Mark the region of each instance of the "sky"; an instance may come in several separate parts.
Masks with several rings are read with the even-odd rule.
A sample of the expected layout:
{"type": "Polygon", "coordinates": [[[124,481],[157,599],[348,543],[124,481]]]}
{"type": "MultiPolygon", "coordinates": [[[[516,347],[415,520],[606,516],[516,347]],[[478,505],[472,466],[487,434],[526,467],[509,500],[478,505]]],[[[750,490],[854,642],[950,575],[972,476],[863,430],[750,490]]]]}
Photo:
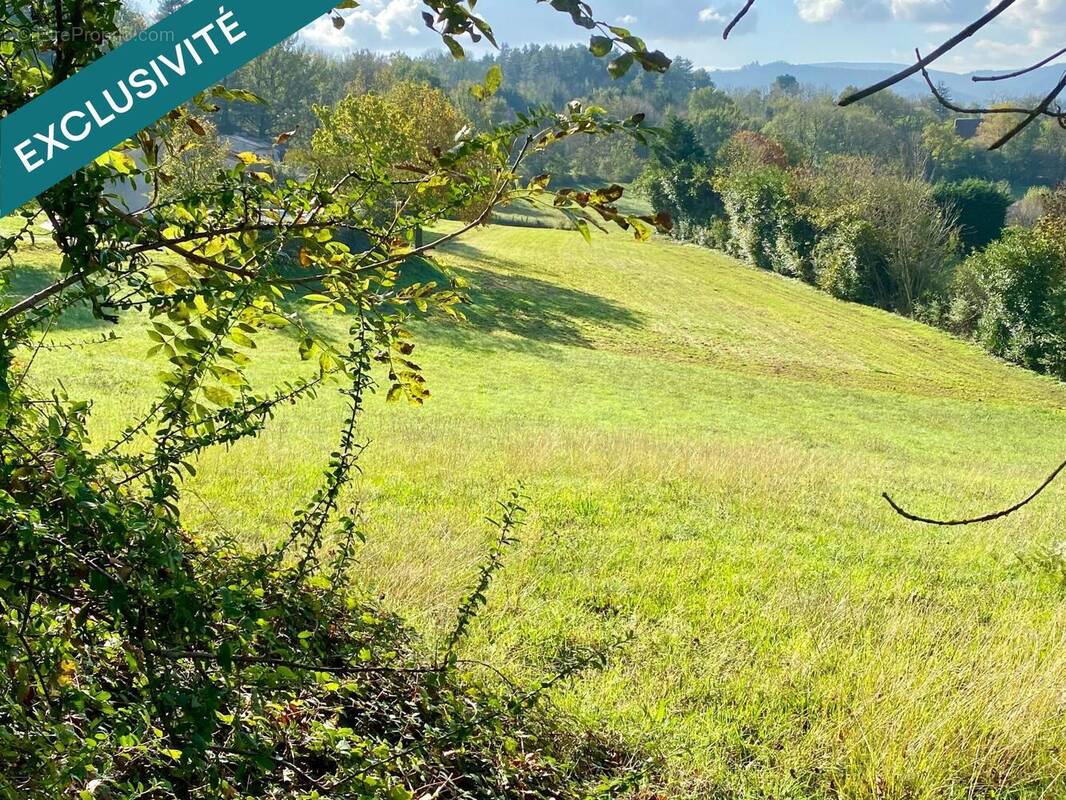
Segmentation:
{"type": "MultiPolygon", "coordinates": [[[[725,43],[720,36],[739,0],[589,0],[598,19],[630,28],[653,48],[688,58],[701,68],[732,68],[755,62],[786,61],[796,63],[847,62],[912,62],[915,46],[927,52],[986,11],[988,0],[757,0],[747,18],[725,43]]],[[[972,40],[938,62],[938,68],[961,72],[984,68],[998,69],[1025,66],[1066,45],[1066,0],[1022,0],[972,40]]],[[[300,34],[308,45],[331,51],[358,49],[417,53],[440,48],[440,40],[424,28],[422,0],[362,0],[359,8],[344,13],[349,22],[338,32],[326,17],[315,22],[300,34]]],[[[511,45],[585,42],[589,33],[574,26],[567,16],[533,0],[479,0],[476,10],[493,24],[499,42],[511,45]]]]}

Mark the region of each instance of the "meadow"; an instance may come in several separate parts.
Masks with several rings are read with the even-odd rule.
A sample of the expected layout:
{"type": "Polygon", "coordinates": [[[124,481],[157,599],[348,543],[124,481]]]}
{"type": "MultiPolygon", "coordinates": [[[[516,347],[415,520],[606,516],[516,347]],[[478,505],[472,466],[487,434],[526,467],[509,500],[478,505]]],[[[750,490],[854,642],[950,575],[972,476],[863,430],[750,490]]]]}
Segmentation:
{"type": "MultiPolygon", "coordinates": [[[[471,284],[467,322],[420,322],[416,358],[425,368],[434,398],[422,409],[374,400],[364,418],[363,474],[345,502],[363,514],[366,538],[355,579],[417,624],[432,642],[484,557],[493,532],[481,519],[509,486],[521,481],[531,511],[469,646],[469,657],[493,664],[517,680],[533,680],[582,648],[622,640],[607,665],[557,692],[557,703],[578,718],[608,726],[633,745],[660,755],[672,795],[727,798],[1032,798],[1066,796],[1066,586],[1038,556],[1065,540],[1066,490],[1055,486],[1020,514],[984,527],[936,529],[902,521],[880,497],[884,490],[923,514],[957,516],[1004,506],[1029,492],[1064,457],[1066,386],[1000,362],[941,332],[875,309],[839,302],[805,285],[751,269],[715,252],[659,241],[641,245],[615,234],[586,245],[573,232],[497,227],[486,228],[447,250],[444,261],[471,284]]],[[[233,533],[254,544],[283,530],[293,508],[315,486],[341,414],[341,397],[326,390],[316,402],[284,411],[261,439],[201,458],[185,514],[190,527],[233,533]]],[[[149,403],[156,373],[141,320],[116,327],[118,341],[39,353],[38,381],[62,383],[72,396],[97,395],[92,422],[103,440],[149,403]]],[[[11,290],[19,294],[42,284],[55,269],[56,252],[44,241],[20,254],[11,290]]],[[[259,349],[258,376],[287,376],[296,342],[280,333],[259,349]]],[[[67,317],[52,343],[80,341],[107,333],[109,327],[80,312],[67,317]]],[[[315,316],[309,325],[340,330],[345,320],[315,316]]]]}

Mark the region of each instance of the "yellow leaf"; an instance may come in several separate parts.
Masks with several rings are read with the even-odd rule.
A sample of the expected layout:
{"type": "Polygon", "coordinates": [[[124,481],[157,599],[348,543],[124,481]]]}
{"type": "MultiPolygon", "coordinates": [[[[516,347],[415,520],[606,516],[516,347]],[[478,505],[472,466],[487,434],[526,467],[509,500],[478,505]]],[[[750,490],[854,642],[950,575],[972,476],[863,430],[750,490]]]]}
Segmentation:
{"type": "Polygon", "coordinates": [[[60,686],[68,686],[72,684],[76,673],[76,663],[70,659],[63,659],[60,665],[60,669],[57,681],[60,686]]]}
{"type": "Polygon", "coordinates": [[[98,157],[95,161],[99,165],[112,168],[117,172],[121,174],[126,175],[136,171],[137,167],[136,162],[127,154],[115,150],[111,150],[98,157]]]}

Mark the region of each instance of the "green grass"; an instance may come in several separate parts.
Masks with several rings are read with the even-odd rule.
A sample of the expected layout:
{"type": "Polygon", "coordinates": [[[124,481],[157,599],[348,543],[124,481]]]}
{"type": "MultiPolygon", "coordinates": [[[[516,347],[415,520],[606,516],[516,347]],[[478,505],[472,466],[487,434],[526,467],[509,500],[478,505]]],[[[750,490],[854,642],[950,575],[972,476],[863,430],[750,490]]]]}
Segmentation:
{"type": "MultiPolygon", "coordinates": [[[[878,496],[886,489],[923,514],[953,515],[987,511],[1024,495],[1061,460],[1066,423],[1066,387],[991,359],[969,344],[876,310],[840,303],[803,285],[744,267],[709,251],[663,243],[638,245],[618,236],[597,239],[590,249],[573,233],[500,227],[480,232],[449,251],[448,261],[474,285],[468,324],[421,324],[417,353],[435,397],[424,409],[374,402],[363,423],[372,443],[349,501],[367,515],[359,578],[432,634],[449,616],[484,552],[490,534],[480,520],[507,485],[523,480],[532,512],[471,644],[471,653],[523,679],[545,673],[574,647],[634,635],[602,672],[591,673],[558,695],[560,705],[662,752],[672,794],[705,798],[879,798],[1050,797],[1066,795],[1066,592],[1051,576],[1028,570],[1019,558],[1062,538],[1066,492],[1054,486],[1039,502],[1007,520],[977,528],[931,529],[899,520],[878,496]]],[[[190,525],[273,538],[316,481],[341,413],[341,398],[326,392],[315,404],[287,410],[262,439],[202,458],[186,512],[190,525]]],[[[149,343],[134,320],[116,343],[41,354],[39,382],[62,380],[73,396],[93,395],[100,436],[117,431],[131,411],[148,405],[155,366],[143,358],[149,343]]],[[[286,375],[294,343],[280,335],[260,349],[262,380],[286,375]]],[[[14,289],[23,292],[43,281],[49,255],[43,250],[23,259],[14,289]]],[[[104,330],[85,315],[71,317],[56,337],[82,340],[104,330]]]]}

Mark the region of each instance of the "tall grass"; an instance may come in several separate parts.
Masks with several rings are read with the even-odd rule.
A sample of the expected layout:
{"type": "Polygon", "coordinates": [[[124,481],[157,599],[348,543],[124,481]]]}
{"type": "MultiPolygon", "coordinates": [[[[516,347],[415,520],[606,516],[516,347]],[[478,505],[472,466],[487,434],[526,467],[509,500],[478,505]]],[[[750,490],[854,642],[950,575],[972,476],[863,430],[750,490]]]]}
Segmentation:
{"type": "MultiPolygon", "coordinates": [[[[567,232],[492,227],[448,252],[447,261],[473,285],[468,324],[423,324],[417,356],[427,371],[435,399],[423,409],[375,404],[362,431],[372,442],[357,489],[345,500],[365,513],[368,538],[357,576],[436,637],[485,550],[476,522],[486,500],[516,480],[524,481],[533,512],[470,644],[470,656],[501,664],[519,681],[544,673],[580,646],[633,633],[632,643],[603,671],[567,688],[558,701],[577,716],[601,720],[666,754],[671,793],[691,797],[857,798],[1062,797],[1066,730],[1066,600],[1061,583],[1018,559],[1061,540],[1066,493],[1055,486],[1034,507],[992,526],[944,532],[904,523],[879,500],[883,489],[927,515],[984,511],[1018,498],[1061,460],[1066,431],[1066,388],[987,357],[968,344],[877,310],[837,302],[803,285],[748,269],[706,250],[661,243],[639,246],[616,236],[589,247],[567,232]]],[[[314,406],[285,413],[263,439],[202,458],[186,515],[190,524],[210,530],[222,520],[251,541],[281,521],[315,481],[341,400],[327,392],[314,406]]],[[[148,344],[134,320],[119,342],[40,355],[45,373],[75,395],[90,386],[108,391],[93,415],[101,437],[117,429],[130,410],[146,403],[154,367],[142,358],[148,344]]],[[[295,343],[280,335],[260,352],[261,374],[275,372],[295,343]]],[[[99,334],[97,322],[78,316],[56,338],[69,341],[99,334]]],[[[16,276],[15,289],[30,287],[48,267],[46,253],[16,276]]]]}

